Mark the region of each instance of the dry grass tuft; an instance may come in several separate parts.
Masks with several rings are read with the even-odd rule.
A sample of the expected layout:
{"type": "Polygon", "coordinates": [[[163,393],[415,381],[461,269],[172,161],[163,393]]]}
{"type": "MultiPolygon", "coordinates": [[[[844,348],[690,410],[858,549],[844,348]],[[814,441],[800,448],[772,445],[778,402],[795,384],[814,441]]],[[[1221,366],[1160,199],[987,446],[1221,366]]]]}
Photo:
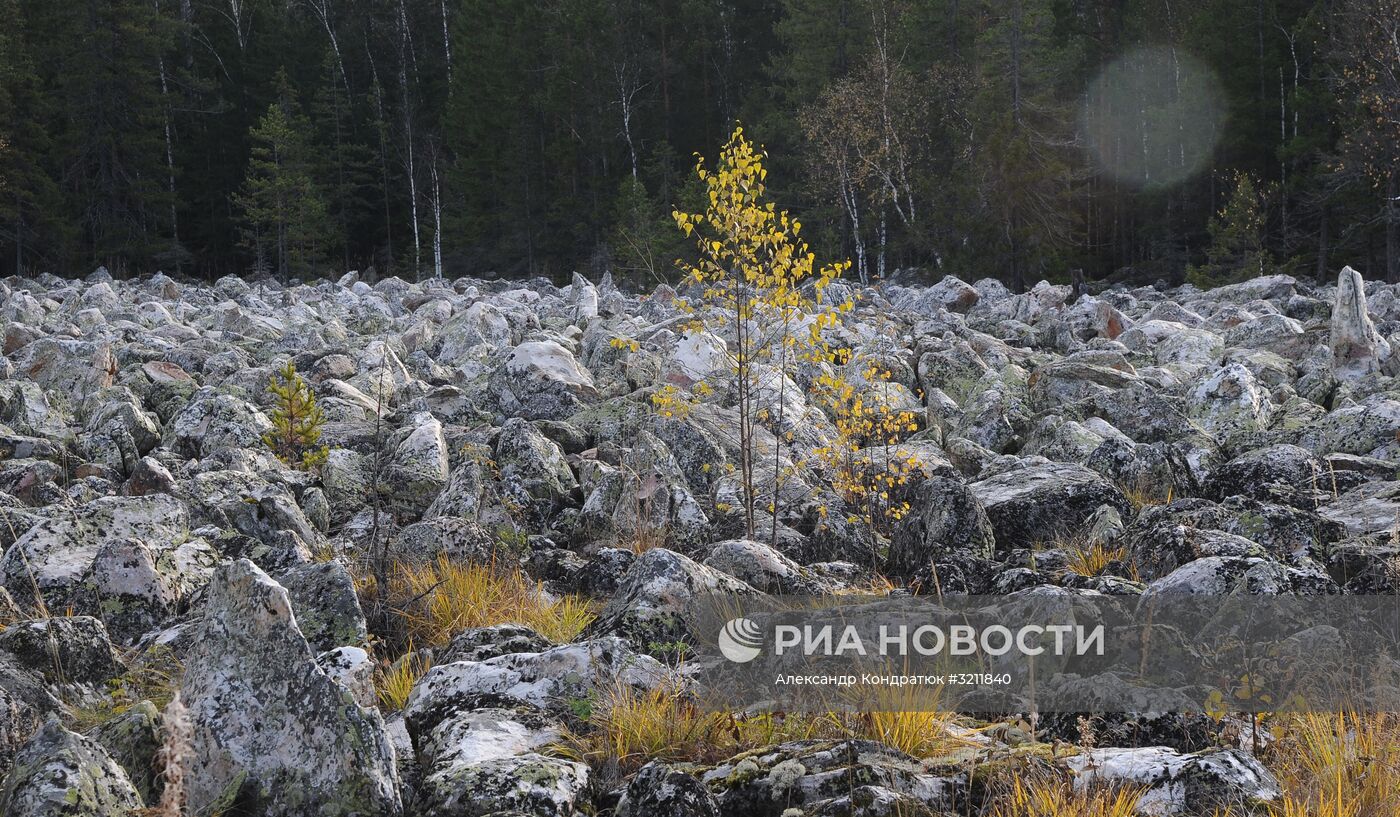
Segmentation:
{"type": "Polygon", "coordinates": [[[372,577],[360,581],[362,594],[389,611],[389,619],[396,632],[386,633],[390,640],[406,644],[445,645],[456,634],[465,629],[507,623],[526,625],[552,641],[563,643],[572,640],[596,617],[586,601],[576,596],[552,597],[517,567],[505,568],[490,564],[460,563],[442,557],[425,565],[395,564],[390,570],[387,593],[380,594],[372,577]]]}
{"type": "Polygon", "coordinates": [[[1129,502],[1135,511],[1140,511],[1147,506],[1171,504],[1174,497],[1174,486],[1168,486],[1165,494],[1160,493],[1152,487],[1142,483],[1135,485],[1121,484],[1117,486],[1129,502]]]}
{"type": "Polygon", "coordinates": [[[990,817],[1136,817],[1142,791],[1136,788],[1122,787],[1103,787],[1076,791],[1071,780],[1039,775],[1013,779],[1005,794],[997,798],[990,813],[990,817]]]}
{"type": "MultiPolygon", "coordinates": [[[[916,708],[930,702],[899,699],[909,710],[852,714],[835,711],[819,713],[730,713],[705,710],[678,683],[643,692],[622,685],[614,686],[576,708],[584,724],[568,731],[555,752],[585,762],[608,775],[624,775],[655,759],[673,762],[715,763],[739,753],[794,740],[860,738],[880,741],[917,757],[936,756],[966,743],[948,732],[952,714],[916,708]]],[[[907,697],[908,691],[891,693],[907,697]]]]}
{"type": "Polygon", "coordinates": [[[1274,817],[1362,817],[1400,814],[1400,717],[1392,713],[1306,713],[1289,717],[1279,725],[1280,738],[1272,748],[1275,770],[1286,795],[1269,813],[1274,817]]]}
{"type": "Polygon", "coordinates": [[[950,728],[956,720],[955,714],[940,709],[941,687],[930,690],[913,687],[880,687],[852,690],[847,694],[849,709],[856,709],[854,713],[844,712],[827,715],[842,725],[850,736],[881,742],[915,757],[926,758],[940,755],[967,744],[965,740],[952,735],[950,728]]]}
{"type": "Polygon", "coordinates": [[[585,762],[608,775],[625,775],[654,759],[676,762],[714,763],[747,750],[792,740],[847,737],[850,733],[833,717],[778,713],[735,714],[705,710],[678,684],[665,685],[649,691],[641,691],[619,684],[578,706],[583,725],[569,730],[555,750],[559,754],[585,762]]]}
{"type": "Polygon", "coordinates": [[[396,712],[403,709],[416,683],[432,667],[432,662],[410,647],[408,653],[390,664],[376,668],[374,675],[374,683],[381,709],[386,712],[396,712]]]}
{"type": "Polygon", "coordinates": [[[164,710],[174,698],[184,675],[184,666],[168,647],[162,645],[151,648],[132,663],[124,674],[107,682],[107,695],[95,702],[72,707],[72,730],[84,732],[125,713],[133,706],[143,701],[151,701],[159,710],[164,710]]]}
{"type": "MultiPolygon", "coordinates": [[[[1127,549],[1123,547],[1110,548],[1101,543],[1095,543],[1089,546],[1072,546],[1065,549],[1068,568],[1075,573],[1088,577],[1103,575],[1107,569],[1115,563],[1124,563],[1128,555],[1127,549]]],[[[1137,580],[1137,569],[1130,564],[1128,568],[1129,578],[1137,580]]]]}
{"type": "Polygon", "coordinates": [[[565,752],[597,767],[610,766],[623,770],[638,768],[653,758],[668,761],[697,760],[715,757],[723,752],[722,746],[728,742],[721,728],[723,720],[714,713],[702,711],[678,685],[663,685],[653,690],[640,691],[618,684],[606,690],[594,700],[587,702],[588,729],[569,733],[564,740],[565,752]]]}

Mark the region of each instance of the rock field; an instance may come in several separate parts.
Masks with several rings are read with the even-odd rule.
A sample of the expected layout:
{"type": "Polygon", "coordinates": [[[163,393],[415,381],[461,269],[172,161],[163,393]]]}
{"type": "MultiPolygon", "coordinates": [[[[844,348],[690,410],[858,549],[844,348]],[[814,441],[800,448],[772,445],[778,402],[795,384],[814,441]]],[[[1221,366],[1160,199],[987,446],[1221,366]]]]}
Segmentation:
{"type": "MultiPolygon", "coordinates": [[[[823,365],[769,373],[757,401],[783,405],[782,501],[747,540],[739,505],[737,416],[720,388],[677,417],[656,412],[650,397],[666,384],[683,390],[717,373],[725,338],[690,332],[670,286],[637,295],[604,282],[362,281],[357,275],[291,287],[228,277],[209,285],[157,276],[118,282],[101,269],[81,281],[47,277],[0,280],[0,547],[0,814],[16,817],[158,813],[172,749],[180,754],[185,814],[560,816],[608,811],[620,817],[960,814],[980,796],[977,775],[866,741],[790,741],[696,767],[655,762],[615,780],[553,749],[570,716],[568,704],[610,684],[653,690],[678,672],[650,646],[684,640],[687,598],[714,588],[746,593],[826,593],[871,586],[876,572],[904,592],[1016,593],[1051,585],[1072,593],[1394,593],[1399,582],[1400,286],[1366,282],[1349,267],[1327,287],[1275,275],[1217,289],[1118,287],[1092,296],[1043,282],[1021,295],[992,280],[867,288],[836,282],[827,294],[859,297],[831,340],[853,351],[844,373],[857,382],[871,365],[892,373],[885,394],[918,416],[918,430],[903,445],[917,465],[900,492],[911,512],[882,533],[854,517],[810,454],[831,439],[833,424],[811,389],[823,365]],[[458,633],[396,713],[378,705],[375,668],[387,660],[359,594],[366,563],[381,548],[395,561],[514,559],[550,592],[594,598],[597,616],[572,644],[508,623],[458,633]],[[287,467],[261,439],[272,426],[268,377],[290,357],[325,411],[326,464],[310,472],[287,467]],[[147,702],[84,718],[164,655],[179,660],[178,702],[162,711],[147,702]],[[1095,576],[1072,571],[1070,550],[1091,542],[1119,555],[1095,576]]],[[[1146,787],[1153,814],[1208,814],[1217,804],[1270,802],[1280,784],[1245,748],[1223,747],[1188,715],[1108,723],[1098,746],[1060,762],[1071,771],[1146,787]]],[[[757,481],[767,491],[775,473],[768,456],[757,481]]],[[[759,429],[759,448],[771,452],[774,428],[759,429]]],[[[987,753],[1011,745],[987,731],[987,753]]]]}

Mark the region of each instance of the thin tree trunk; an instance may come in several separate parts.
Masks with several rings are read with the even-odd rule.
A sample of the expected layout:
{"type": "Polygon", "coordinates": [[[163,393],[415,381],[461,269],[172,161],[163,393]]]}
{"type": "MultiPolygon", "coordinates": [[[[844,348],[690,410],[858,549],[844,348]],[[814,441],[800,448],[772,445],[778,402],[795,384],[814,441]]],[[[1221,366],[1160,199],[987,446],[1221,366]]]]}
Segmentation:
{"type": "Polygon", "coordinates": [[[408,77],[408,25],[404,0],[399,1],[400,48],[399,73],[406,154],[406,166],[414,244],[414,277],[416,281],[421,274],[421,242],[416,181],[414,146],[414,139],[408,77]]]}
{"type": "Polygon", "coordinates": [[[445,73],[449,94],[452,87],[452,59],[449,26],[449,20],[446,0],[441,0],[440,5],[442,24],[443,40],[445,64],[445,73]]]}
{"type": "Polygon", "coordinates": [[[1330,223],[1329,208],[1325,203],[1321,210],[1320,217],[1319,234],[1316,269],[1317,281],[1319,285],[1325,284],[1330,276],[1328,268],[1329,238],[1329,229],[1330,223]]]}
{"type": "Polygon", "coordinates": [[[1400,283],[1400,211],[1397,211],[1397,195],[1400,195],[1400,173],[1392,169],[1387,180],[1385,214],[1386,265],[1388,283],[1400,283]]]}
{"type": "Polygon", "coordinates": [[[432,196],[434,223],[433,249],[434,255],[434,276],[438,279],[443,278],[442,223],[441,188],[438,167],[438,150],[434,149],[430,156],[430,172],[433,185],[432,196]]]}
{"type": "MultiPolygon", "coordinates": [[[[170,214],[173,246],[177,249],[180,244],[178,214],[178,201],[175,178],[175,167],[173,157],[173,137],[171,123],[171,107],[169,103],[169,93],[166,69],[163,56],[158,56],[157,60],[161,91],[164,134],[167,169],[168,192],[171,198],[170,205],[170,214]]],[[[183,264],[178,251],[175,255],[176,272],[182,271],[183,264]]],[[[156,13],[160,13],[159,0],[155,0],[156,13]]]]}

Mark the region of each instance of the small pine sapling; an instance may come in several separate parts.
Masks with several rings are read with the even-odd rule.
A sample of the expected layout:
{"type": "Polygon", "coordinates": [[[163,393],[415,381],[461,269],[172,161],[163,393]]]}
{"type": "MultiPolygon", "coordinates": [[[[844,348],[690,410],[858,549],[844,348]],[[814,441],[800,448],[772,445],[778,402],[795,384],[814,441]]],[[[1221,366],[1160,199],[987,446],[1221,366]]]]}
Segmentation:
{"type": "Polygon", "coordinates": [[[289,361],[270,378],[268,388],[275,401],[275,408],[272,415],[273,428],[263,435],[263,441],[280,460],[297,469],[310,470],[324,464],[328,455],[328,448],[319,441],[326,419],[318,405],[306,380],[299,375],[292,361],[289,361]]]}

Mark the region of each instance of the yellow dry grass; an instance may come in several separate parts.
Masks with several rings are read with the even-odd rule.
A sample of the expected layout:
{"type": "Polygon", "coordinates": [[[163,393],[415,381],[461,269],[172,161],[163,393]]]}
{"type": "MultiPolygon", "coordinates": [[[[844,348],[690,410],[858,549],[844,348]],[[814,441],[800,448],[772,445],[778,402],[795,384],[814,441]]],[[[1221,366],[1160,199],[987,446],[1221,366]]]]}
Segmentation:
{"type": "MultiPolygon", "coordinates": [[[[583,705],[585,725],[569,730],[555,751],[606,770],[628,772],[654,759],[676,762],[712,763],[749,750],[795,740],[860,738],[880,741],[917,757],[933,757],[965,743],[947,730],[954,718],[950,713],[921,709],[853,713],[838,711],[815,713],[728,713],[703,709],[679,683],[644,691],[617,684],[583,705]]],[[[913,708],[912,700],[903,702],[913,708]]]]}
{"type": "Polygon", "coordinates": [[[441,558],[425,564],[396,564],[390,573],[388,593],[379,596],[371,585],[363,590],[376,595],[376,600],[386,605],[401,627],[405,641],[439,647],[464,629],[510,623],[525,625],[552,641],[563,643],[572,640],[596,617],[587,601],[577,596],[551,597],[540,585],[517,568],[504,568],[491,564],[463,563],[441,558]]]}
{"type": "Polygon", "coordinates": [[[1136,817],[1138,804],[1142,794],[1140,789],[1128,787],[1076,789],[1070,780],[1044,776],[1013,779],[1006,792],[995,800],[990,811],[990,817],[1136,817]]]}
{"type": "Polygon", "coordinates": [[[1279,739],[1269,752],[1286,796],[1270,811],[1272,817],[1359,817],[1400,814],[1400,717],[1392,713],[1305,713],[1288,717],[1277,725],[1279,739]]]}
{"type": "MultiPolygon", "coordinates": [[[[1099,542],[1088,546],[1070,547],[1065,550],[1067,567],[1075,573],[1089,577],[1100,576],[1115,562],[1122,562],[1127,559],[1127,550],[1123,547],[1110,548],[1099,542]]],[[[1137,580],[1137,572],[1135,567],[1128,565],[1129,578],[1137,580]]]]}
{"type": "Polygon", "coordinates": [[[409,652],[398,660],[387,666],[376,668],[374,676],[374,683],[381,709],[387,712],[395,712],[403,709],[413,688],[417,682],[431,667],[431,662],[410,648],[409,652]]]}

